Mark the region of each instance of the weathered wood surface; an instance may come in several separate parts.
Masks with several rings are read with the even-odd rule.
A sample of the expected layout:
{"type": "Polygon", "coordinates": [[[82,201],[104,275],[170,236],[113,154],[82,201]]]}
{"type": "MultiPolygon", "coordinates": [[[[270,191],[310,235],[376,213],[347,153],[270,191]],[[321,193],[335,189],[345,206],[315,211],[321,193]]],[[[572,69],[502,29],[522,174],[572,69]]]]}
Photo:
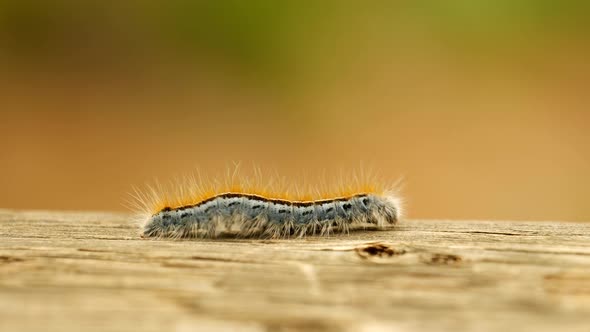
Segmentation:
{"type": "Polygon", "coordinates": [[[0,331],[226,331],[322,330],[335,331],[525,331],[590,331],[590,223],[405,221],[392,230],[355,232],[347,236],[290,240],[245,240],[173,241],[140,239],[129,214],[25,212],[0,210],[0,331]]]}

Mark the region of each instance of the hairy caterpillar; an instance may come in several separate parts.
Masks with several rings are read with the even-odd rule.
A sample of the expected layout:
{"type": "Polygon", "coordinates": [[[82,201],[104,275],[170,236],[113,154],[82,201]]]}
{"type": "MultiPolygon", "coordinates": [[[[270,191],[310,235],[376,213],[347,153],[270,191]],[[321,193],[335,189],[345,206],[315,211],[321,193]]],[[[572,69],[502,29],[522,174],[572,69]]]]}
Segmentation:
{"type": "Polygon", "coordinates": [[[141,235],[147,238],[212,238],[229,236],[255,238],[280,238],[301,237],[307,235],[329,235],[333,233],[347,233],[351,230],[368,226],[379,228],[394,224],[401,218],[401,202],[392,189],[367,180],[359,180],[358,176],[349,182],[343,182],[338,190],[332,191],[308,190],[306,194],[291,195],[289,189],[284,186],[272,186],[273,181],[269,181],[270,185],[260,186],[263,176],[257,176],[258,181],[251,181],[245,178],[238,180],[235,172],[224,184],[217,182],[207,184],[202,181],[196,181],[194,177],[186,181],[179,181],[173,186],[174,194],[159,187],[150,186],[147,191],[135,191],[133,207],[140,211],[141,235]]]}

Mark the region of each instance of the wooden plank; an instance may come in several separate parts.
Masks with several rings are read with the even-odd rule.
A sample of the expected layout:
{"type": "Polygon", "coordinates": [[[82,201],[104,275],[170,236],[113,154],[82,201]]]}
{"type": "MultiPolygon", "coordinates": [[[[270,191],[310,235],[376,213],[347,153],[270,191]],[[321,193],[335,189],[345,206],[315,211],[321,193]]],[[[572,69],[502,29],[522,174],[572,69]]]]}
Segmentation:
{"type": "Polygon", "coordinates": [[[166,330],[189,331],[272,331],[276,330],[367,331],[423,330],[438,331],[474,330],[481,331],[590,331],[590,223],[455,221],[406,220],[391,230],[354,232],[347,236],[285,240],[202,240],[178,241],[141,239],[131,217],[125,214],[37,212],[0,210],[0,331],[159,331],[166,330]]]}

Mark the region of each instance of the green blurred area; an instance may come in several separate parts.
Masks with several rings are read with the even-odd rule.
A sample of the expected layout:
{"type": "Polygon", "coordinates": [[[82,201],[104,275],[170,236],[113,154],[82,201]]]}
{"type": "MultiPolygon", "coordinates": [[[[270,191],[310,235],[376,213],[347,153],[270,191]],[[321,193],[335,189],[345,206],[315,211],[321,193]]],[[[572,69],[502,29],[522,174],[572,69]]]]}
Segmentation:
{"type": "Polygon", "coordinates": [[[0,6],[0,25],[2,54],[20,59],[69,60],[73,57],[95,57],[94,62],[111,64],[140,59],[152,61],[159,56],[176,61],[197,62],[212,61],[238,67],[246,71],[277,76],[289,76],[294,69],[314,69],[304,64],[311,62],[327,63],[347,52],[362,52],[368,40],[381,46],[380,52],[403,52],[405,48],[424,43],[455,52],[471,52],[474,57],[508,49],[547,46],[548,41],[565,39],[572,40],[585,37],[589,26],[589,3],[585,1],[510,0],[494,1],[373,1],[369,2],[347,1],[272,1],[258,0],[188,1],[184,0],[127,2],[73,1],[4,1],[0,6]]]}

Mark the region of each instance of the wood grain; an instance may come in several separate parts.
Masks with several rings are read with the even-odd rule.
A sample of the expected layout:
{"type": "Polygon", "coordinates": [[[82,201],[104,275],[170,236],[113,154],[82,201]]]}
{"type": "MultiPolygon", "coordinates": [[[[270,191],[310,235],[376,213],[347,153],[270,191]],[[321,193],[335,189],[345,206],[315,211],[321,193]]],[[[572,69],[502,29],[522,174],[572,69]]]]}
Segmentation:
{"type": "Polygon", "coordinates": [[[145,240],[140,238],[130,216],[125,214],[38,212],[0,210],[0,331],[234,331],[284,331],[301,330],[334,331],[555,331],[590,331],[590,223],[532,222],[446,221],[407,220],[388,231],[365,231],[327,238],[312,237],[293,240],[211,240],[189,241],[145,240]]]}

